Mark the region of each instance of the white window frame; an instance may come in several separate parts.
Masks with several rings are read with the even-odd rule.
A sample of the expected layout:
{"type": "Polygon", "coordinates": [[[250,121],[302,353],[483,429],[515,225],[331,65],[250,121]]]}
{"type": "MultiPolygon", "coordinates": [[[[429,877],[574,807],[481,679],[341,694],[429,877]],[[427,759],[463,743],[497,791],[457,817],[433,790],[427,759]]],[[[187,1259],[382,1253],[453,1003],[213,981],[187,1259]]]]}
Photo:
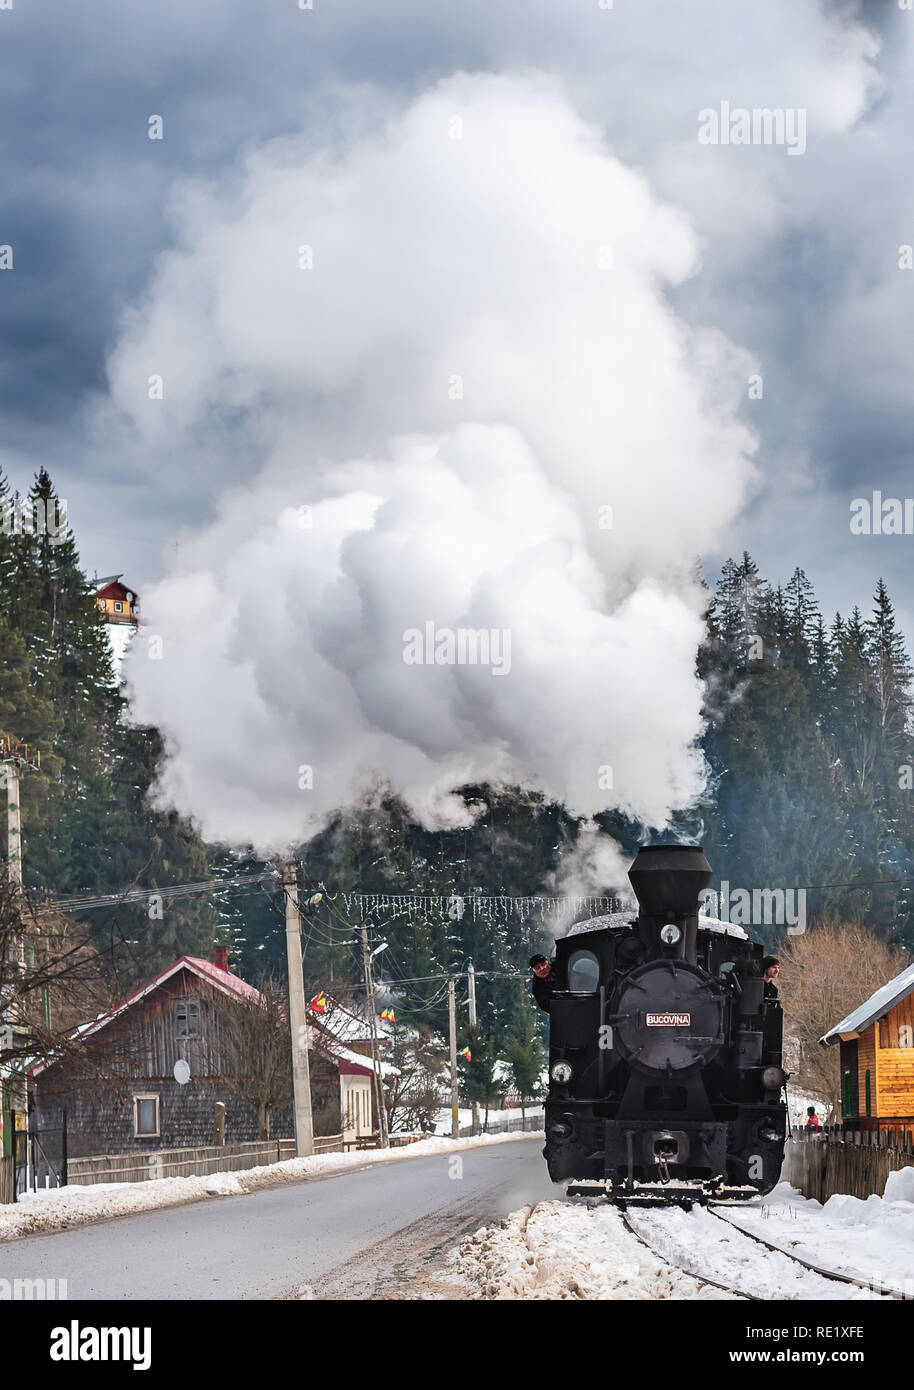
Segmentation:
{"type": "Polygon", "coordinates": [[[134,1109],[134,1121],[135,1137],[139,1139],[161,1138],[161,1106],[159,1093],[133,1093],[134,1109]],[[155,1131],[141,1131],[138,1126],[139,1114],[138,1101],[155,1101],[155,1131]]]}

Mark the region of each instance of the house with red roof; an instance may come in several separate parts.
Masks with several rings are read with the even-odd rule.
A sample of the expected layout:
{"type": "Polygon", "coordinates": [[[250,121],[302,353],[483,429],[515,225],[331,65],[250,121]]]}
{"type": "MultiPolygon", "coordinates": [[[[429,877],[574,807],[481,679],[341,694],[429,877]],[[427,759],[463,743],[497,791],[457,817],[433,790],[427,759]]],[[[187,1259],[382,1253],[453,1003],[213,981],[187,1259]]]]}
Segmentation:
{"type": "MultiPolygon", "coordinates": [[[[225,1143],[262,1139],[266,1112],[269,1134],[275,1138],[292,1136],[291,1074],[285,1074],[285,1052],[265,1036],[256,1011],[242,1007],[262,1000],[261,992],[228,969],[228,948],[216,946],[213,961],[185,955],[129,994],[121,1003],[76,1030],[78,1052],[34,1066],[30,1083],[30,1130],[59,1132],[66,1111],[69,1156],[83,1157],[213,1144],[217,1102],[225,1107],[225,1143]],[[251,1080],[264,1075],[272,1067],[270,1086],[259,1088],[251,1080]]],[[[377,1119],[371,1100],[375,1063],[316,1023],[309,1029],[312,1105],[315,1136],[368,1133],[377,1119]]],[[[274,1015],[272,1027],[279,1027],[284,1044],[286,1025],[274,1015]]]]}
{"type": "Polygon", "coordinates": [[[104,577],[95,581],[97,604],[102,621],[111,624],[129,624],[136,626],[139,620],[139,600],[135,591],[123,584],[121,574],[104,577]]]}

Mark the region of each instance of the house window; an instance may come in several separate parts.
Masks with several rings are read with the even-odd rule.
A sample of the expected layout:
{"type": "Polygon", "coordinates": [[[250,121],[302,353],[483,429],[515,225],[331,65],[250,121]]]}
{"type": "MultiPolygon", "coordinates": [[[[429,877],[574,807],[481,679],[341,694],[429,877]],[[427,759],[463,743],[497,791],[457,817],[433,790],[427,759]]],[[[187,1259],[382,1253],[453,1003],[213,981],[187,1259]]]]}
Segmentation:
{"type": "Polygon", "coordinates": [[[123,605],[121,601],[114,601],[114,610],[118,612],[122,611],[123,605]]]}
{"type": "Polygon", "coordinates": [[[159,1095],[134,1095],[135,1115],[135,1137],[158,1137],[160,1133],[159,1122],[159,1095]]]}
{"type": "Polygon", "coordinates": [[[189,1037],[198,1035],[198,1002],[194,999],[186,998],[177,1001],[175,1005],[176,1032],[178,1037],[189,1037]]]}

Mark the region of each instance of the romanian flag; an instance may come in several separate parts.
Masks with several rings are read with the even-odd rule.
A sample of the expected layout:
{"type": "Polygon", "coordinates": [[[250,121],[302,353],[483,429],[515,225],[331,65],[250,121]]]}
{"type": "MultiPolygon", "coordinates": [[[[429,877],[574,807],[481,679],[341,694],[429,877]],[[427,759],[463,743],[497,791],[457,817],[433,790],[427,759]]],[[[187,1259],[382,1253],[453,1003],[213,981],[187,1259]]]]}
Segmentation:
{"type": "Polygon", "coordinates": [[[324,1013],[327,1008],[327,996],[323,990],[313,998],[309,1004],[309,1010],[316,1013],[324,1013]]]}
{"type": "Polygon", "coordinates": [[[471,1055],[470,1047],[466,1047],[458,1054],[464,1057],[468,1062],[472,1060],[471,1055]]]}
{"type": "Polygon", "coordinates": [[[379,1016],[380,1020],[388,1022],[392,1025],[396,1024],[395,1013],[392,1008],[386,1008],[379,1016]]]}

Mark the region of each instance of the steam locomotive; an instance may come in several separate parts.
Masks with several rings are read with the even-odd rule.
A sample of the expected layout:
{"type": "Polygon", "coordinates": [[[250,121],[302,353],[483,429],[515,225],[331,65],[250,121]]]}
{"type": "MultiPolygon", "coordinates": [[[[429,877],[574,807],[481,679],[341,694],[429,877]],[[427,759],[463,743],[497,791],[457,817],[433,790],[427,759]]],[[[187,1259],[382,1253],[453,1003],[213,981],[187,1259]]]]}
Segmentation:
{"type": "Polygon", "coordinates": [[[700,846],[663,845],[641,847],[629,872],[640,910],[632,921],[619,914],[580,923],[557,942],[550,1001],[549,1092],[545,1107],[545,1156],[552,1181],[572,1179],[569,1194],[597,1192],[621,1202],[742,1200],[768,1191],[778,1182],[787,1128],[782,1061],[782,1015],[777,997],[766,998],[760,946],[751,941],[741,927],[699,915],[699,904],[713,874],[700,846]]]}

